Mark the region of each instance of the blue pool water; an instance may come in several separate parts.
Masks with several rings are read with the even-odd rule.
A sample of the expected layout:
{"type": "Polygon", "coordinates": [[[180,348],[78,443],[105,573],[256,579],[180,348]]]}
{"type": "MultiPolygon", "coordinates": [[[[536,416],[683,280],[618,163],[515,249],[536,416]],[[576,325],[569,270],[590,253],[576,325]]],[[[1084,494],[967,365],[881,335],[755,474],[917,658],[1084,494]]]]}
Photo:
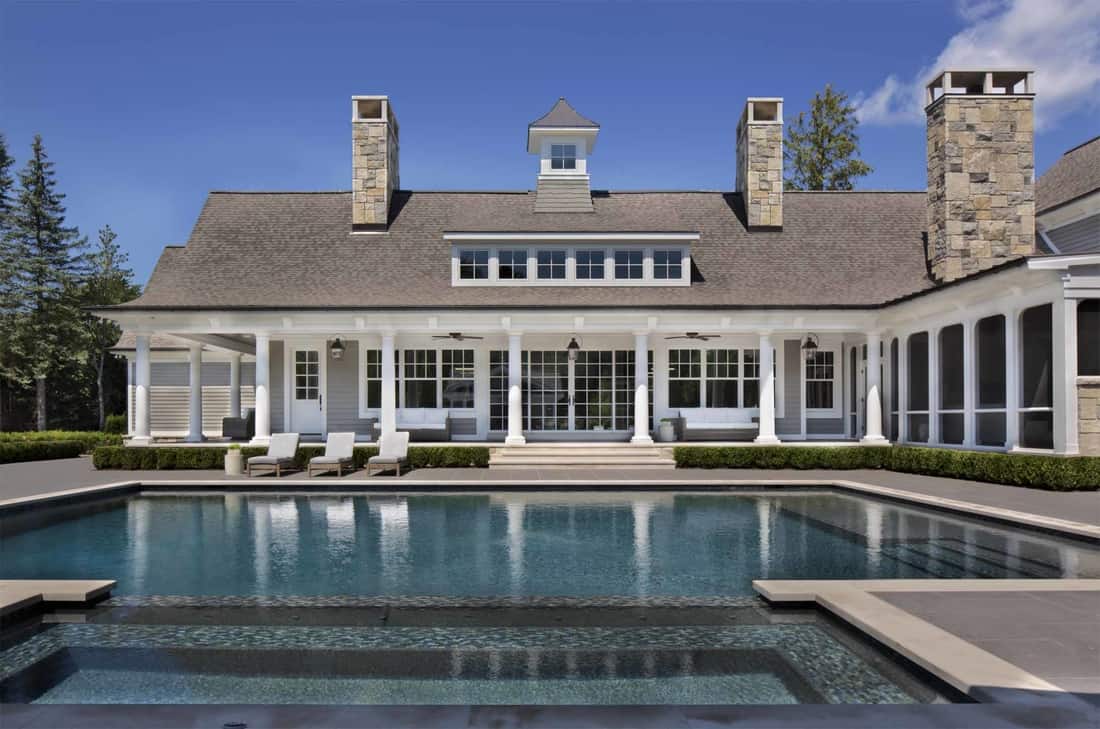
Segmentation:
{"type": "Polygon", "coordinates": [[[118,595],[288,596],[637,596],[748,596],[756,578],[1100,577],[1099,553],[1079,544],[966,519],[833,492],[762,492],[755,493],[595,492],[391,495],[145,494],[37,523],[0,524],[0,578],[116,578],[118,595]]]}

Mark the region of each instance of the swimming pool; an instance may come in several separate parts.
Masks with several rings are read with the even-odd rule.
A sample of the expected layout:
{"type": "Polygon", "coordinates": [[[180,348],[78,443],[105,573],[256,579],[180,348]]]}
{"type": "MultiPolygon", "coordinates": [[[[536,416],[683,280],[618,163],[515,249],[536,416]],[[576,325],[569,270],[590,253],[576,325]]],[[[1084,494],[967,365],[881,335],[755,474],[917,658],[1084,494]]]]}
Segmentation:
{"type": "Polygon", "coordinates": [[[1100,577],[1100,552],[1084,544],[962,517],[829,490],[747,492],[550,492],[436,493],[379,495],[216,493],[143,493],[60,513],[46,508],[32,518],[0,521],[0,578],[116,579],[115,595],[295,599],[311,604],[324,597],[519,599],[559,598],[716,599],[751,596],[753,578],[1003,578],[1100,577]]]}

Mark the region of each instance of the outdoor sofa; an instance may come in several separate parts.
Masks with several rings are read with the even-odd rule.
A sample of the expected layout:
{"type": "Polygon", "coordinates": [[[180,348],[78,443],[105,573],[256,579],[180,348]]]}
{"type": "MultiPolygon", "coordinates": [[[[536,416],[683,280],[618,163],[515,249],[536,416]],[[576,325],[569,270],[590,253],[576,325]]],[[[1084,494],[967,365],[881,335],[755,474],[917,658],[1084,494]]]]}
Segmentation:
{"type": "MultiPolygon", "coordinates": [[[[408,433],[410,440],[419,442],[428,441],[450,441],[451,425],[449,411],[441,408],[403,408],[396,411],[396,430],[408,433]]],[[[374,423],[374,430],[381,431],[381,423],[374,423]]]]}
{"type": "Polygon", "coordinates": [[[680,408],[678,418],[673,419],[674,428],[678,440],[686,441],[691,440],[752,440],[759,432],[759,423],[750,419],[747,415],[739,416],[726,409],[706,408],[680,408]]]}
{"type": "Polygon", "coordinates": [[[244,411],[243,417],[226,417],[222,419],[222,437],[234,440],[246,441],[254,437],[255,433],[255,412],[253,408],[249,408],[244,411]]]}

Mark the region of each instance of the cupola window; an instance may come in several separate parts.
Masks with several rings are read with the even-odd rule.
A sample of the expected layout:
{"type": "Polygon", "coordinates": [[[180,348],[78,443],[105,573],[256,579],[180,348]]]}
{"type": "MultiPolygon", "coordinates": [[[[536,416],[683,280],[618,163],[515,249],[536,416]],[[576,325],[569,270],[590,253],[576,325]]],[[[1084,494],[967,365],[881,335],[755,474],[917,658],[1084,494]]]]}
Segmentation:
{"type": "Polygon", "coordinates": [[[576,169],[577,148],[575,144],[551,144],[551,168],[555,170],[572,170],[576,169]]]}

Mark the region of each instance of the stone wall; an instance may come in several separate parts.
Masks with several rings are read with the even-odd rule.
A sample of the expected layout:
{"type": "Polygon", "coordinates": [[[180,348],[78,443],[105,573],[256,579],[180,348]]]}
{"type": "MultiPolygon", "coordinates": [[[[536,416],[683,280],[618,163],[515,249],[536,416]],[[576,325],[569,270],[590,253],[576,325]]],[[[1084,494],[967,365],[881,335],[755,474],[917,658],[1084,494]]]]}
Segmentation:
{"type": "Polygon", "coordinates": [[[399,187],[397,140],[391,132],[390,124],[383,120],[357,120],[352,123],[353,145],[353,225],[387,225],[389,205],[393,190],[399,187]]]}
{"type": "Polygon", "coordinates": [[[1078,410],[1078,428],[1079,448],[1082,455],[1100,456],[1100,377],[1078,377],[1077,382],[1078,410]]]}
{"type": "Polygon", "coordinates": [[[782,203],[783,189],[783,124],[771,122],[755,123],[743,120],[738,128],[737,143],[737,188],[744,202],[748,227],[781,227],[783,223],[783,207],[782,203]]]}
{"type": "Polygon", "coordinates": [[[928,255],[932,275],[939,281],[950,281],[982,271],[1019,256],[1033,254],[1035,246],[1034,164],[1033,135],[1033,99],[1029,97],[963,96],[947,95],[927,109],[928,205],[927,209],[928,255]]]}

